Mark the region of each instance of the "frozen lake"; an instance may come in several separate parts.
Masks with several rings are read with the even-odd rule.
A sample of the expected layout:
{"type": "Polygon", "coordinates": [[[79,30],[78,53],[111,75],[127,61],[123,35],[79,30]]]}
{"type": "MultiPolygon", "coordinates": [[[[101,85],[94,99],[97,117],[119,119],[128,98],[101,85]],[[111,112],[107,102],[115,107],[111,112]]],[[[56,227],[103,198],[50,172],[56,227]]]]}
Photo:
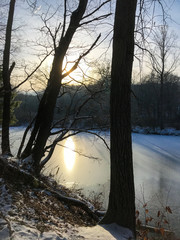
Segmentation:
{"type": "MultiPolygon", "coordinates": [[[[134,170],[136,194],[137,208],[141,208],[144,203],[148,203],[149,210],[152,208],[157,210],[163,206],[170,206],[173,212],[173,217],[176,224],[176,229],[180,229],[180,136],[172,136],[150,135],[136,134],[132,133],[133,147],[134,170]]],[[[106,205],[107,207],[110,175],[110,168],[109,151],[100,139],[98,139],[92,135],[81,134],[61,143],[64,147],[58,145],[51,159],[46,166],[45,172],[53,174],[56,180],[61,183],[71,186],[75,183],[80,188],[82,187],[86,193],[92,191],[96,192],[101,191],[103,194],[105,207],[106,205]]],[[[12,129],[12,142],[18,143],[18,139],[22,137],[22,129],[17,135],[17,129],[12,129]]],[[[109,141],[109,136],[107,132],[105,136],[108,143],[109,141]]]]}

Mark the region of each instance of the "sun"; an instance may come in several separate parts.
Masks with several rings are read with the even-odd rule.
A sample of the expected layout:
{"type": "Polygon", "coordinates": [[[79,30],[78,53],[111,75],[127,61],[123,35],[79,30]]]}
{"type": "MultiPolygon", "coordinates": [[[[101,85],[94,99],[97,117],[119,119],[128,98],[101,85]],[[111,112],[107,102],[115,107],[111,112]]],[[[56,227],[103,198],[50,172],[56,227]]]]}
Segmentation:
{"type": "MultiPolygon", "coordinates": [[[[82,59],[75,70],[72,71],[69,75],[64,78],[62,82],[63,84],[67,84],[67,83],[71,85],[71,84],[75,85],[79,85],[80,84],[84,81],[84,77],[89,74],[89,72],[91,69],[92,68],[88,66],[86,62],[82,59]]],[[[70,59],[70,57],[63,61],[63,74],[64,74],[71,70],[75,63],[78,57],[75,58],[71,57],[70,59]]],[[[46,63],[46,67],[49,74],[51,71],[54,57],[55,56],[51,55],[47,58],[46,63]]]]}
{"type": "MultiPolygon", "coordinates": [[[[71,72],[70,72],[68,76],[67,76],[63,79],[63,83],[68,83],[70,84],[77,85],[81,84],[84,80],[86,75],[88,75],[89,69],[90,68],[84,60],[82,59],[78,64],[76,68],[71,72]]],[[[73,68],[75,64],[77,59],[78,59],[78,56],[74,57],[70,56],[63,62],[63,72],[64,74],[68,72],[73,68]]]]}
{"type": "Polygon", "coordinates": [[[65,147],[64,150],[64,160],[66,168],[70,171],[73,169],[75,162],[76,156],[75,149],[75,145],[73,140],[70,136],[66,141],[64,147],[65,147]]]}

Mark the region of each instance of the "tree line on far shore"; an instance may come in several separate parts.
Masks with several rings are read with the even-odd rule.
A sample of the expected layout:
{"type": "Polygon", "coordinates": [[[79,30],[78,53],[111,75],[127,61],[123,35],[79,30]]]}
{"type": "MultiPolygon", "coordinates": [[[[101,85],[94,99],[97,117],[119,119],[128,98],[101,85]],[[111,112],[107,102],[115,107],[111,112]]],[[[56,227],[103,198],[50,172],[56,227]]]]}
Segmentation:
{"type": "MultiPolygon", "coordinates": [[[[109,115],[110,82],[110,75],[105,77],[103,76],[97,83],[89,84],[86,86],[70,85],[63,88],[61,96],[57,101],[54,119],[60,123],[57,127],[67,126],[72,119],[77,110],[85,100],[91,98],[83,107],[80,116],[84,117],[77,123],[76,127],[87,127],[108,129],[110,124],[109,115]],[[96,92],[95,97],[91,95],[96,92]]],[[[152,73],[144,77],[141,82],[132,84],[132,95],[131,99],[132,109],[131,113],[132,115],[132,126],[152,127],[153,128],[160,127],[160,85],[158,77],[152,71],[152,73]]],[[[166,76],[165,75],[164,90],[164,102],[163,123],[164,127],[172,127],[180,130],[180,78],[175,75],[171,74],[166,76]]],[[[12,121],[12,125],[27,125],[35,117],[40,97],[41,99],[42,94],[34,94],[19,92],[15,98],[16,104],[12,105],[13,109],[15,106],[14,113],[16,121],[12,121]]]]}

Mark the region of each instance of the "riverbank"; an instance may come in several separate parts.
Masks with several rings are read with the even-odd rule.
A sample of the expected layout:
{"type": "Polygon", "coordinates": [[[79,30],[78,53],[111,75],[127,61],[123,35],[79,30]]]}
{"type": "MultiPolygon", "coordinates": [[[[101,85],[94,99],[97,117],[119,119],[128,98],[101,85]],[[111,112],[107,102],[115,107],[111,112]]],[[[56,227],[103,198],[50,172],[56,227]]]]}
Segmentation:
{"type": "MultiPolygon", "coordinates": [[[[149,212],[153,209],[152,217],[157,216],[157,212],[164,206],[170,206],[173,214],[169,215],[170,228],[180,236],[180,214],[179,201],[180,191],[179,186],[180,178],[179,174],[180,168],[180,150],[179,146],[180,136],[168,136],[145,134],[140,134],[132,133],[133,147],[134,171],[135,180],[137,207],[143,216],[144,210],[144,201],[148,203],[149,212]]],[[[58,146],[52,158],[46,167],[44,174],[53,176],[59,184],[66,185],[70,183],[77,183],[77,188],[83,188],[88,197],[91,190],[98,194],[103,193],[103,199],[108,200],[109,186],[109,173],[110,166],[109,163],[109,153],[108,151],[101,141],[93,136],[85,134],[80,134],[80,135],[72,138],[75,144],[76,158],[74,166],[72,170],[68,169],[65,163],[64,148],[60,146],[58,146]],[[92,154],[100,160],[91,159],[92,154]]],[[[22,129],[14,128],[11,131],[12,152],[16,153],[19,145],[18,143],[22,138],[22,129]]],[[[107,141],[109,141],[109,136],[106,136],[107,141]]]]}
{"type": "Polygon", "coordinates": [[[97,218],[95,218],[86,210],[79,206],[75,206],[69,202],[62,201],[58,199],[56,194],[54,195],[55,188],[58,193],[67,198],[76,198],[78,202],[81,197],[71,191],[60,185],[57,186],[54,181],[46,178],[39,182],[35,180],[24,172],[13,179],[14,174],[13,169],[13,163],[9,162],[12,172],[6,171],[0,171],[0,239],[5,240],[28,240],[30,239],[35,240],[39,239],[44,240],[79,240],[83,239],[96,240],[116,240],[114,239],[124,240],[129,237],[130,232],[125,229],[120,227],[115,224],[101,226],[97,225],[97,218]],[[44,185],[49,187],[44,189],[44,185]],[[28,179],[29,185],[27,182],[28,179]]]}
{"type": "Polygon", "coordinates": [[[167,128],[161,129],[157,127],[154,128],[150,127],[144,127],[136,126],[132,128],[132,132],[134,133],[145,134],[163,135],[172,136],[180,136],[180,130],[178,130],[174,128],[167,128]]]}

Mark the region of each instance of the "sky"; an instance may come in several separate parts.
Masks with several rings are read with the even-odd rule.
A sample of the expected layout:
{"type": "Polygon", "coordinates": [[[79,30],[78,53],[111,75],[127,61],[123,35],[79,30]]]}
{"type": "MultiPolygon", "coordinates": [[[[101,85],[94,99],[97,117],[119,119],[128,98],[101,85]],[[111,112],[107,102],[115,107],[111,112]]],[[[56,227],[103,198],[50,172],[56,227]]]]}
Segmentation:
{"type": "Polygon", "coordinates": [[[172,6],[170,10],[170,16],[171,14],[173,21],[174,19],[174,25],[172,21],[172,27],[174,27],[178,32],[179,35],[180,33],[180,16],[179,12],[180,8],[180,0],[175,0],[173,5],[172,6]]]}
{"type": "MultiPolygon", "coordinates": [[[[40,15],[44,17],[46,12],[48,8],[43,0],[39,0],[33,12],[28,9],[27,5],[17,1],[17,4],[15,14],[16,22],[16,26],[23,23],[19,36],[24,39],[22,41],[28,41],[28,43],[26,46],[20,48],[19,55],[21,56],[22,62],[37,62],[38,60],[36,53],[40,51],[40,48],[42,51],[46,50],[39,46],[37,46],[37,42],[43,45],[47,45],[47,40],[50,47],[49,47],[48,51],[50,51],[53,45],[51,37],[47,37],[43,31],[46,29],[41,27],[43,26],[40,15]],[[30,46],[26,49],[27,45],[30,46]]],[[[72,61],[76,60],[79,56],[81,54],[90,47],[100,33],[102,33],[102,36],[100,42],[107,33],[106,32],[105,24],[103,24],[103,30],[97,25],[90,24],[90,28],[83,27],[83,31],[77,31],[75,35],[75,40],[71,44],[70,49],[68,53],[66,61],[72,61]]],[[[85,61],[84,59],[81,60],[80,65],[81,69],[85,72],[90,72],[91,68],[88,63],[92,61],[96,61],[99,60],[99,56],[105,52],[105,48],[107,48],[107,44],[101,44],[98,48],[93,50],[88,56],[85,61]]],[[[51,28],[53,32],[58,25],[61,20],[62,23],[62,19],[63,11],[62,13],[63,6],[62,8],[61,4],[56,13],[56,15],[51,18],[48,23],[51,28]]],[[[58,6],[58,1],[54,0],[50,2],[52,3],[52,8],[49,8],[48,17],[56,11],[55,6],[58,6]]],[[[52,63],[53,58],[52,56],[48,58],[45,64],[46,70],[50,71],[50,66],[52,63]]],[[[72,77],[76,77],[78,80],[82,78],[82,71],[78,70],[75,75],[71,74],[72,77]]],[[[69,63],[66,70],[68,70],[72,67],[73,63],[69,63]]],[[[30,73],[30,69],[31,64],[27,64],[26,68],[30,73]]],[[[74,2],[68,1],[73,5],[74,2]]],[[[93,10],[92,6],[89,7],[93,10]]],[[[100,14],[105,14],[101,12],[100,14]]],[[[60,38],[60,33],[58,37],[60,38]]]]}
{"type": "MultiPolygon", "coordinates": [[[[21,25],[21,27],[17,34],[20,40],[19,42],[19,49],[13,56],[17,59],[19,63],[18,68],[19,73],[21,64],[26,65],[26,69],[28,73],[31,71],[33,64],[35,66],[38,61],[39,57],[37,54],[42,54],[41,50],[45,51],[39,46],[36,45],[37,41],[42,45],[47,43],[46,40],[48,39],[48,43],[50,47],[47,51],[50,51],[52,44],[51,38],[45,38],[45,33],[43,34],[42,22],[39,15],[45,16],[44,14],[48,8],[44,0],[37,0],[37,4],[32,12],[30,11],[26,3],[21,0],[17,0],[15,11],[15,16],[14,27],[21,25]],[[27,43],[23,43],[27,41],[27,43]]],[[[95,26],[91,24],[89,28],[83,27],[83,32],[78,31],[75,36],[76,36],[75,40],[72,42],[70,51],[68,53],[68,61],[72,61],[78,58],[78,57],[83,51],[83,49],[87,49],[88,46],[94,42],[99,33],[103,34],[100,41],[106,38],[101,44],[86,57],[86,61],[81,60],[81,67],[87,74],[92,74],[92,70],[88,63],[92,62],[102,64],[106,61],[111,61],[112,52],[111,50],[113,22],[113,14],[108,21],[106,20],[99,25],[95,26]]],[[[180,16],[179,12],[180,8],[180,0],[162,0],[164,4],[166,13],[168,11],[168,22],[170,29],[174,31],[178,37],[177,43],[178,42],[180,47],[180,16]]],[[[62,11],[63,7],[61,3],[55,15],[50,20],[52,26],[53,31],[58,24],[60,17],[62,21],[62,11]]],[[[51,0],[52,7],[49,9],[49,13],[53,13],[56,9],[57,3],[64,2],[57,0],[51,0]]],[[[46,62],[45,66],[48,71],[50,71],[50,66],[52,62],[52,56],[46,62]]],[[[109,3],[103,10],[102,14],[111,10],[113,11],[113,4],[110,7],[109,3]]],[[[139,73],[139,63],[135,59],[134,63],[135,73],[139,73]]],[[[72,77],[77,77],[79,81],[82,77],[82,72],[80,71],[74,75],[72,73],[72,77]]],[[[19,81],[25,77],[24,73],[19,74],[16,72],[19,81]]],[[[160,15],[160,8],[156,7],[156,15],[160,15]]],[[[176,72],[180,77],[180,68],[177,68],[176,72]]],[[[157,25],[159,20],[157,16],[154,21],[157,25]]],[[[75,1],[69,1],[70,5],[74,5],[75,1]]],[[[145,65],[144,72],[146,74],[148,70],[145,65]]],[[[69,68],[73,65],[70,63],[69,68]]],[[[92,4],[88,7],[92,8],[92,4]]],[[[114,4],[115,0],[112,0],[114,4]]],[[[103,2],[102,0],[98,2],[103,2]]],[[[147,2],[150,0],[146,0],[147,2]]]]}
{"type": "MultiPolygon", "coordinates": [[[[147,29],[145,36],[146,41],[147,40],[145,44],[141,44],[142,42],[140,37],[140,43],[137,41],[138,44],[145,48],[151,49],[150,53],[151,52],[156,59],[158,59],[156,55],[159,55],[159,52],[156,43],[153,41],[155,32],[157,34],[158,30],[164,24],[163,19],[163,14],[161,5],[157,3],[159,1],[153,1],[154,5],[153,5],[151,0],[149,1],[145,1],[148,11],[143,12],[145,16],[146,22],[145,27],[146,25],[147,29]],[[151,8],[149,8],[150,4],[151,1],[151,8]]],[[[168,61],[166,61],[166,66],[167,66],[166,70],[168,71],[169,65],[170,67],[174,58],[174,54],[179,55],[180,51],[180,17],[179,13],[180,5],[180,0],[162,0],[163,8],[165,13],[164,16],[165,21],[168,26],[168,35],[173,38],[173,34],[175,34],[177,38],[175,43],[168,53],[169,53],[168,61]]],[[[141,54],[142,52],[136,46],[135,50],[134,67],[134,78],[140,79],[151,71],[152,67],[151,66],[149,57],[147,57],[148,53],[144,51],[144,55],[141,54]],[[136,57],[138,57],[141,61],[140,63],[136,57]],[[143,69],[140,68],[143,62],[143,69]]],[[[180,68],[178,63],[177,67],[173,73],[180,76],[180,68]]],[[[138,39],[138,34],[136,39],[138,39]]]]}

